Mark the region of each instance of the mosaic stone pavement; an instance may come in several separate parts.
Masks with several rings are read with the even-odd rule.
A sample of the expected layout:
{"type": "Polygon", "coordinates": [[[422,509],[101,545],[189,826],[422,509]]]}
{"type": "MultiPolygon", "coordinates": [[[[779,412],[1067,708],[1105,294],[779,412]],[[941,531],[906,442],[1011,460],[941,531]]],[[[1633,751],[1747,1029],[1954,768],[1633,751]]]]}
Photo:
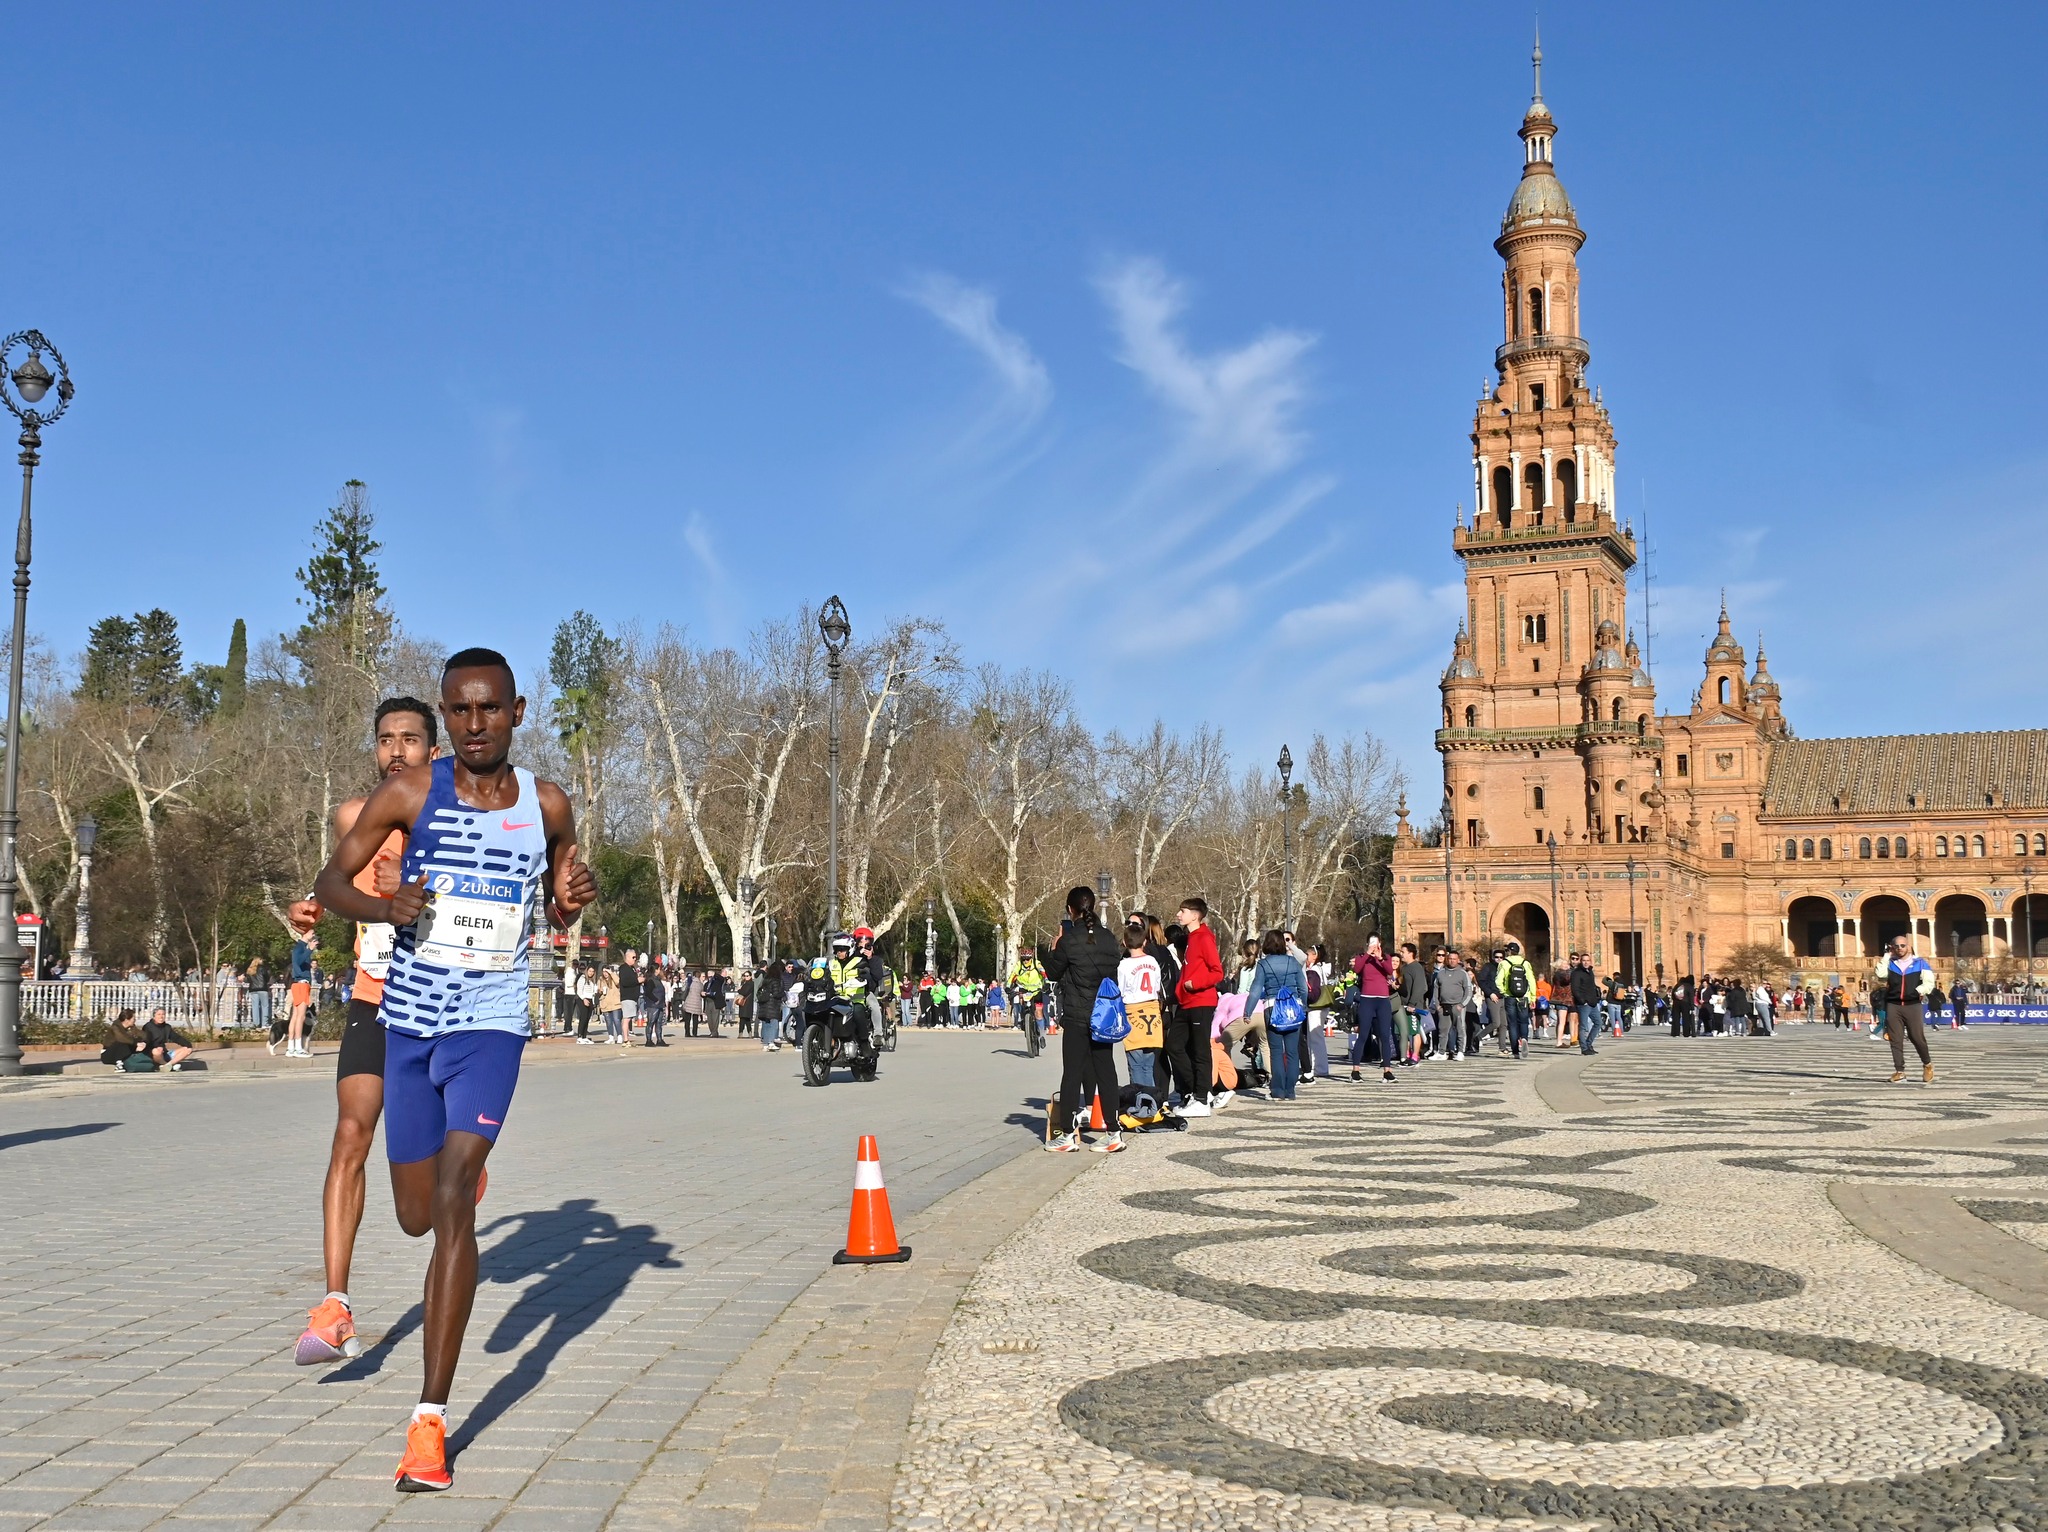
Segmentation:
{"type": "Polygon", "coordinates": [[[1887,1051],[1858,1034],[1793,1027],[1774,1040],[1674,1040],[1659,1034],[1606,1044],[1594,1061],[1537,1049],[1536,1060],[1424,1065],[1393,1086],[1326,1081],[1295,1104],[1246,1101],[1180,1135],[1149,1135],[1069,1185],[990,1258],[968,1291],[925,1377],[892,1509],[896,1527],[1009,1529],[1586,1527],[1668,1532],[1851,1528],[1861,1532],[2048,1529],[2048,1321],[1936,1273],[1968,1256],[1999,1275],[1987,1290],[2048,1295],[2048,1036],[1982,1027],[1934,1037],[1939,1081],[1892,1087],[1887,1051]],[[1535,1086],[1544,1071],[1570,1072],[1594,1111],[1554,1112],[1535,1086]],[[1844,1212],[1869,1205],[1926,1209],[1964,1227],[1865,1216],[1875,1239],[1844,1212]]]}

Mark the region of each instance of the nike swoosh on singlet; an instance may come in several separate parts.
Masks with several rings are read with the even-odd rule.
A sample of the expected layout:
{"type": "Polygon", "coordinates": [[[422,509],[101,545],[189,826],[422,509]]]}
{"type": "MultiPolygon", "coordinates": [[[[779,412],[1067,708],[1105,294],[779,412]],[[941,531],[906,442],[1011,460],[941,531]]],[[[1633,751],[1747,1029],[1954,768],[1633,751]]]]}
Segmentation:
{"type": "Polygon", "coordinates": [[[501,830],[509,832],[532,827],[536,822],[528,822],[521,824],[513,824],[507,819],[501,819],[501,830]]]}

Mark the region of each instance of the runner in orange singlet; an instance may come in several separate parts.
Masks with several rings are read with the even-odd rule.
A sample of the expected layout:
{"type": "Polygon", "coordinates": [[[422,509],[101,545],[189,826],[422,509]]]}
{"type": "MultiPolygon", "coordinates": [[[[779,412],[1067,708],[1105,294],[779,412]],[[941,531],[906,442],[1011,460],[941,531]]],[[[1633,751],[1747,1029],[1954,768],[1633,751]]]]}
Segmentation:
{"type": "MultiPolygon", "coordinates": [[[[361,1352],[347,1291],[354,1244],[364,1210],[366,1163],[384,1103],[385,1032],[377,1016],[395,933],[389,925],[364,925],[356,929],[356,970],[339,1057],[336,1085],[338,1114],[323,1194],[323,1241],[327,1295],[312,1311],[294,1350],[300,1366],[335,1361],[361,1352]]],[[[438,739],[436,716],[427,703],[402,695],[388,699],[376,711],[375,755],[380,780],[432,759],[438,739]]],[[[373,861],[352,880],[364,892],[385,898],[397,890],[406,837],[393,831],[373,861]]],[[[368,795],[344,801],[334,813],[334,832],[337,842],[355,824],[368,795]]],[[[294,919],[317,920],[320,906],[309,899],[291,907],[294,919]]]]}

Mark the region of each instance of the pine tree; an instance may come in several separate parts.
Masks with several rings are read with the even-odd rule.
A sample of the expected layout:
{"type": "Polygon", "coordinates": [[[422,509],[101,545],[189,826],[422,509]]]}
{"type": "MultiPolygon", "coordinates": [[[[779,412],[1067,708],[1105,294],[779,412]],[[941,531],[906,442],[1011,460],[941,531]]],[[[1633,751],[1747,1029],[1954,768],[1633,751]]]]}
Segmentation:
{"type": "Polygon", "coordinates": [[[286,641],[286,648],[308,673],[337,661],[354,670],[373,684],[383,668],[394,626],[375,558],[383,546],[374,536],[374,519],[364,481],[348,480],[336,502],[315,527],[315,553],[295,574],[305,593],[300,599],[309,616],[296,635],[286,641]]]}
{"type": "Polygon", "coordinates": [[[237,618],[234,623],[219,687],[219,705],[223,714],[232,716],[240,711],[246,699],[247,689],[248,650],[247,625],[245,619],[237,618]]]}
{"type": "Polygon", "coordinates": [[[136,624],[131,618],[115,615],[96,622],[90,629],[80,681],[76,694],[80,699],[109,702],[125,701],[133,695],[137,644],[136,624]]]}
{"type": "Polygon", "coordinates": [[[176,618],[163,608],[157,608],[134,617],[134,627],[136,636],[133,693],[138,700],[153,708],[166,709],[179,705],[185,698],[184,665],[176,618]]]}

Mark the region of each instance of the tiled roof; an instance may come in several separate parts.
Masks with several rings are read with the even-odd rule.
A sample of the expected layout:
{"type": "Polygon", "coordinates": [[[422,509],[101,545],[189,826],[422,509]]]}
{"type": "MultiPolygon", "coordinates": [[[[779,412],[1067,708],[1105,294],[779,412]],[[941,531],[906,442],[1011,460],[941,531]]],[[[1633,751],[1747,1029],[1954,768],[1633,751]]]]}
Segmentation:
{"type": "Polygon", "coordinates": [[[2048,809],[2048,729],[1785,741],[1772,746],[1763,809],[1770,816],[1809,816],[1842,813],[1907,815],[1923,810],[1983,810],[1995,807],[2048,809]]]}

